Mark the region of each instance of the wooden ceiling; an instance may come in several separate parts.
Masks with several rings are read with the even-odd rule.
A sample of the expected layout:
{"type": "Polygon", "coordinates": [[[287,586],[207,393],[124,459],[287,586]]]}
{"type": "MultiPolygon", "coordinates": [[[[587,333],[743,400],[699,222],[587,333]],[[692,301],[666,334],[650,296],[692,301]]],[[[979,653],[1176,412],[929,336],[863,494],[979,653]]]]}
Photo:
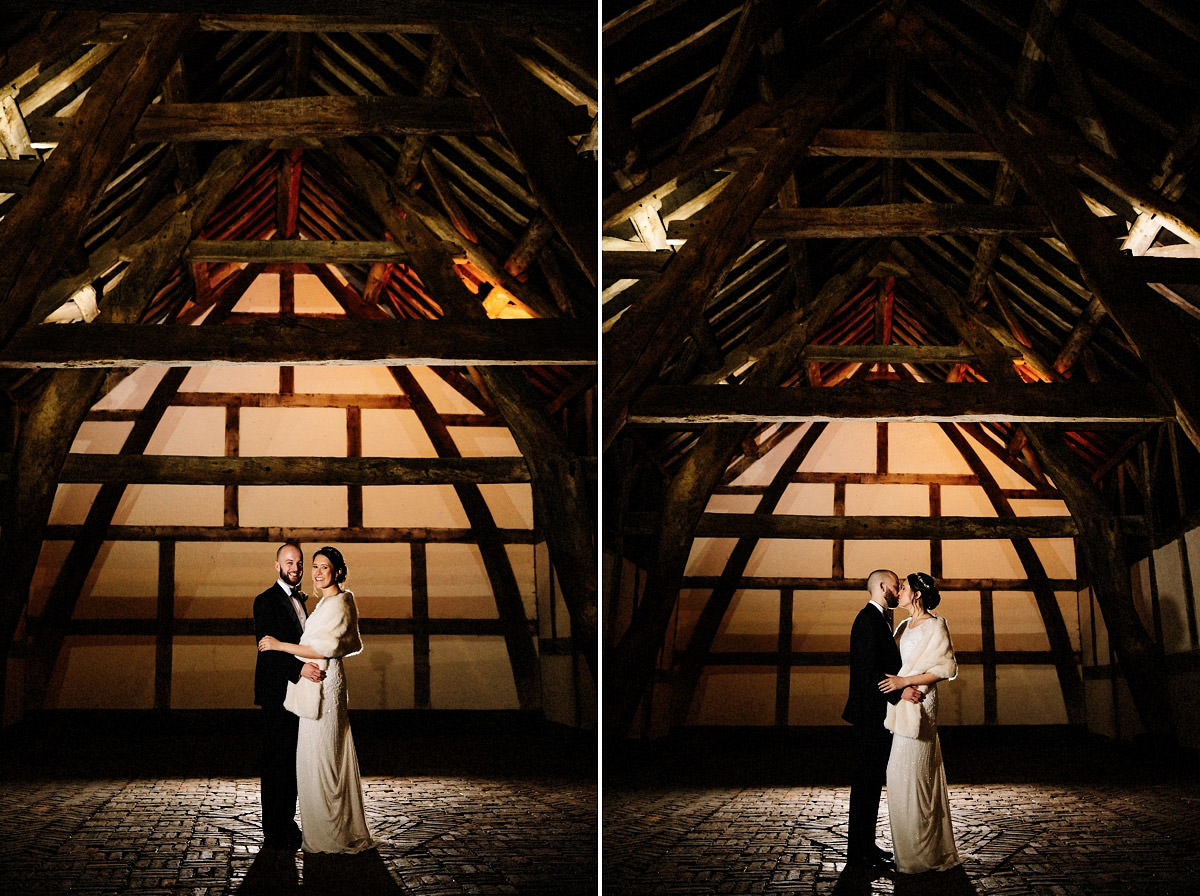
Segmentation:
{"type": "Polygon", "coordinates": [[[769,0],[665,0],[604,4],[603,295],[606,451],[628,439],[621,466],[640,461],[658,480],[669,480],[695,445],[699,423],[721,420],[757,420],[747,452],[758,453],[806,419],[911,418],[968,422],[986,447],[1019,464],[1035,464],[1022,425],[1029,420],[1057,421],[1091,477],[1101,481],[1136,456],[1135,447],[1176,417],[1184,434],[1185,469],[1194,464],[1200,319],[1200,206],[1188,188],[1200,134],[1200,83],[1190,63],[1200,48],[1200,17],[1188,5],[1146,0],[1116,6],[1054,0],[788,3],[769,0]],[[1037,384],[1039,402],[1067,384],[1057,410],[1025,417],[1017,387],[1037,384]],[[986,332],[1000,367],[982,360],[962,329],[986,332]],[[1146,417],[1126,416],[1105,404],[1123,390],[1146,417]],[[828,401],[794,393],[797,386],[847,389],[828,401]],[[987,382],[996,390],[990,398],[966,387],[987,382]],[[896,379],[947,386],[917,391],[896,379]],[[772,366],[764,360],[784,351],[792,356],[772,366]],[[756,395],[729,386],[757,385],[756,395]]]}

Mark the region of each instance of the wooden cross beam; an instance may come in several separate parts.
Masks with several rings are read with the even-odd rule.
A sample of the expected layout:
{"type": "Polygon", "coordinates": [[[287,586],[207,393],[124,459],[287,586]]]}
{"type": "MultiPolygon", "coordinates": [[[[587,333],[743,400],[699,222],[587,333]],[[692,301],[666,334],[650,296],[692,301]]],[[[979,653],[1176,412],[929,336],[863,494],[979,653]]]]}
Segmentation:
{"type": "Polygon", "coordinates": [[[151,364],[174,366],[265,364],[310,365],[365,365],[369,364],[434,366],[541,365],[595,365],[597,352],[595,329],[593,322],[558,319],[463,321],[439,320],[407,320],[369,321],[314,318],[292,318],[218,327],[185,327],[131,324],[49,325],[26,328],[16,333],[0,359],[0,368],[39,368],[136,367],[151,364]]]}

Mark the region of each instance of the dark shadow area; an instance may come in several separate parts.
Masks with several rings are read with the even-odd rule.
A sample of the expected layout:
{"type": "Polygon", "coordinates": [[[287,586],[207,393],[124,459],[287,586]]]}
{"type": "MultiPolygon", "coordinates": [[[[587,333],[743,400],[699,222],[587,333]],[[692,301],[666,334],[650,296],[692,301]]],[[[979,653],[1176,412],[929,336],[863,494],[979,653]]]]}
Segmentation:
{"type": "Polygon", "coordinates": [[[259,852],[247,873],[240,887],[233,891],[241,896],[267,896],[272,893],[281,896],[300,893],[299,876],[295,853],[278,850],[268,850],[264,849],[259,852]]]}
{"type": "MultiPolygon", "coordinates": [[[[199,711],[160,713],[145,711],[54,711],[0,731],[0,778],[17,775],[200,776],[258,777],[260,722],[257,710],[199,711]]],[[[363,776],[438,774],[597,780],[597,748],[595,731],[581,731],[550,723],[536,715],[513,712],[387,712],[351,710],[351,724],[363,776]]]]}
{"type": "MultiPolygon", "coordinates": [[[[653,741],[607,741],[604,750],[604,785],[629,788],[698,783],[733,786],[849,785],[852,753],[850,726],[787,729],[747,728],[690,728],[653,741]]],[[[947,777],[951,784],[1082,783],[1100,781],[1142,783],[1197,779],[1197,764],[1194,752],[1147,740],[1117,741],[1068,726],[974,727],[946,727],[939,731],[947,777]]]]}
{"type": "Polygon", "coordinates": [[[896,874],[893,879],[895,884],[894,891],[897,896],[977,896],[978,891],[968,877],[963,864],[943,872],[929,872],[914,875],[896,874]]]}
{"type": "Polygon", "coordinates": [[[303,885],[300,892],[314,896],[383,896],[408,892],[394,880],[377,850],[373,849],[357,854],[338,855],[318,854],[305,854],[303,860],[303,885]]]}

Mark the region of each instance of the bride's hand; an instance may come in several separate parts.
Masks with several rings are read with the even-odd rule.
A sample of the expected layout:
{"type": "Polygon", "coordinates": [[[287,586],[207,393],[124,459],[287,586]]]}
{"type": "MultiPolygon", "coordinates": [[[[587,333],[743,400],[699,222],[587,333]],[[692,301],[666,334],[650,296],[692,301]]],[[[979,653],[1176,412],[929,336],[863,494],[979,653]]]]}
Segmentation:
{"type": "Polygon", "coordinates": [[[263,637],[258,643],[258,649],[260,652],[273,650],[277,650],[279,642],[276,638],[268,635],[263,637]]]}
{"type": "Polygon", "coordinates": [[[890,693],[898,690],[902,690],[907,686],[904,679],[895,675],[886,675],[884,679],[878,683],[878,688],[883,693],[890,693]]]}

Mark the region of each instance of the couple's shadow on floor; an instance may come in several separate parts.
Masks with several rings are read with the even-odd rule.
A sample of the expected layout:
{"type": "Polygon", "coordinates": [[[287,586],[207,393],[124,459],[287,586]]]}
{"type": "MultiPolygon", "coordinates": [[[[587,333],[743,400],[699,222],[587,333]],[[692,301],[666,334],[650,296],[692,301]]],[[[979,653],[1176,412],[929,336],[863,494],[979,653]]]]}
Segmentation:
{"type": "MultiPolygon", "coordinates": [[[[894,896],[978,896],[978,892],[966,874],[962,864],[946,871],[917,874],[888,873],[888,877],[894,883],[894,896]]],[[[848,865],[842,872],[832,892],[833,896],[867,896],[873,892],[872,885],[880,876],[867,869],[848,865]]]]}
{"type": "Polygon", "coordinates": [[[357,854],[305,854],[302,861],[303,877],[301,881],[300,866],[293,853],[262,849],[257,855],[240,887],[235,891],[238,896],[262,896],[280,894],[295,894],[301,896],[397,896],[409,892],[396,883],[376,848],[357,854]]]}

